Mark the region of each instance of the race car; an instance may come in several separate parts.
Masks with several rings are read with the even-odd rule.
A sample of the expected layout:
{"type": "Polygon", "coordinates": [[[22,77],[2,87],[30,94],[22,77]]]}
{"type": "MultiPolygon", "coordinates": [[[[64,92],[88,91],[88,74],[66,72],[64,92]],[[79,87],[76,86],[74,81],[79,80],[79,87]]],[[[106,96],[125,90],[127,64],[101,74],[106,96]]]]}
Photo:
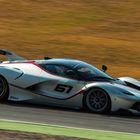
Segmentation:
{"type": "Polygon", "coordinates": [[[0,63],[0,103],[8,100],[15,101],[24,101],[34,103],[49,105],[66,107],[78,109],[84,108],[92,112],[99,113],[104,113],[117,111],[121,109],[126,110],[131,110],[135,111],[140,112],[140,81],[129,77],[124,77],[115,79],[110,76],[106,74],[107,67],[104,64],[102,67],[102,71],[93,66],[85,62],[77,60],[69,59],[59,59],[46,57],[42,60],[27,60],[11,52],[4,50],[0,50],[0,55],[5,55],[8,59],[8,61],[4,61],[0,63]]]}

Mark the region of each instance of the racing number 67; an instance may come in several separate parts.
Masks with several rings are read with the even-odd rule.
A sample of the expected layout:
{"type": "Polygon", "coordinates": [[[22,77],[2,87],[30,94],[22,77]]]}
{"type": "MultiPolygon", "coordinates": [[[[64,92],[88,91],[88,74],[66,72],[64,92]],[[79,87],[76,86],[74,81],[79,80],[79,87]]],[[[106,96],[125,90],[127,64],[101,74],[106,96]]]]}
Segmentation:
{"type": "Polygon", "coordinates": [[[55,88],[54,90],[59,92],[63,92],[70,93],[70,91],[71,91],[73,87],[68,85],[58,84],[55,88]]]}

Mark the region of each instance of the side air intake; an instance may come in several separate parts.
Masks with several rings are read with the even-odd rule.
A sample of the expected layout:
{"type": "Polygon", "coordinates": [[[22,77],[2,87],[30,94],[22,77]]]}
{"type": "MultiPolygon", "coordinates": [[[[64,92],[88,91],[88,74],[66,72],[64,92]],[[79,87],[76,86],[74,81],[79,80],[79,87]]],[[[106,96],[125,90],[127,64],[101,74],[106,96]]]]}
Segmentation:
{"type": "Polygon", "coordinates": [[[126,85],[129,87],[133,88],[137,90],[140,90],[140,87],[129,82],[125,81],[126,85]]]}

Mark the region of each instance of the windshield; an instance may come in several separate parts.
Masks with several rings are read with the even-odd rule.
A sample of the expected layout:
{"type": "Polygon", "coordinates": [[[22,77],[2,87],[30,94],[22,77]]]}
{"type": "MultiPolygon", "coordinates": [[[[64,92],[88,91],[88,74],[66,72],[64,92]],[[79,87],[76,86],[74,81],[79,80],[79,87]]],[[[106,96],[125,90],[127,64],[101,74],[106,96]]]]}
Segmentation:
{"type": "Polygon", "coordinates": [[[79,76],[80,76],[82,80],[91,81],[95,80],[96,79],[114,79],[112,78],[108,75],[100,70],[91,65],[84,63],[81,64],[77,64],[79,65],[74,66],[74,68],[77,72],[79,76]]]}

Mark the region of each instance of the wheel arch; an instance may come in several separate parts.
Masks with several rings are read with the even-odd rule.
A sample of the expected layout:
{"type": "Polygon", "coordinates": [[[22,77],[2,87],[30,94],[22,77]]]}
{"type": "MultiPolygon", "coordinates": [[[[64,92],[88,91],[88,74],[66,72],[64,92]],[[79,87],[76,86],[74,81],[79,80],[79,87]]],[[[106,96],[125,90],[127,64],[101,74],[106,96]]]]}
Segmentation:
{"type": "Polygon", "coordinates": [[[83,100],[82,101],[83,107],[84,109],[88,109],[89,110],[86,104],[86,98],[90,90],[95,89],[100,89],[104,91],[108,97],[109,99],[109,104],[108,111],[104,113],[109,113],[111,111],[112,105],[112,100],[110,95],[107,91],[107,90],[102,87],[96,86],[93,87],[91,87],[87,89],[83,95],[83,100]]]}
{"type": "Polygon", "coordinates": [[[3,79],[6,84],[7,88],[6,94],[1,97],[0,98],[0,102],[3,102],[8,100],[9,94],[10,89],[9,86],[7,79],[0,73],[0,78],[4,78],[3,79]]]}

